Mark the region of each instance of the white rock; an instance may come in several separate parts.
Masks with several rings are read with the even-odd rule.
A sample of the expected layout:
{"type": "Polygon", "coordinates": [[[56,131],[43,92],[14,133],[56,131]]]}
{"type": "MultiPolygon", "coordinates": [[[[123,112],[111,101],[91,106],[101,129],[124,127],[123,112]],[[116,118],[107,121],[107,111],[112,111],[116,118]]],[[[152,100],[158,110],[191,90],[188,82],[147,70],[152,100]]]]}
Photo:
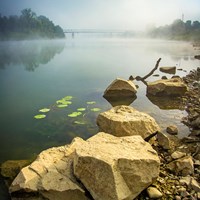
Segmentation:
{"type": "Polygon", "coordinates": [[[150,144],[144,141],[141,136],[117,137],[104,133],[98,133],[98,134],[89,139],[81,145],[76,148],[76,154],[74,162],[74,172],[76,176],[84,185],[95,200],[123,200],[121,199],[131,200],[135,198],[139,193],[150,185],[159,175],[159,159],[156,152],[153,149],[150,144]]]}
{"type": "Polygon", "coordinates": [[[158,125],[154,119],[149,115],[145,113],[137,111],[137,110],[132,107],[128,106],[117,106],[105,112],[99,114],[97,118],[97,125],[99,126],[99,130],[108,133],[112,134],[119,137],[123,136],[140,135],[144,138],[155,132],[160,130],[159,126],[158,125]]]}

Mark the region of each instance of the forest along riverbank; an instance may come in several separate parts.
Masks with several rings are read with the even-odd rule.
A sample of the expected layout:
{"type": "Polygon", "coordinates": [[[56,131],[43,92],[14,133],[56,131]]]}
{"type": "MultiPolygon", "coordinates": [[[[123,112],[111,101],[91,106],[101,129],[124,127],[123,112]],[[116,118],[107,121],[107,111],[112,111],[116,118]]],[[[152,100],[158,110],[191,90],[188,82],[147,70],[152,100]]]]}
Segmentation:
{"type": "MultiPolygon", "coordinates": [[[[160,170],[159,175],[156,180],[137,197],[136,196],[136,200],[149,199],[154,199],[158,198],[163,199],[177,199],[175,200],[184,199],[200,199],[200,133],[199,135],[200,129],[199,103],[200,101],[199,95],[200,87],[199,83],[200,75],[200,69],[198,68],[195,70],[190,72],[187,76],[183,78],[184,81],[187,85],[189,90],[186,93],[182,98],[189,116],[183,119],[183,123],[190,127],[191,134],[187,137],[180,139],[172,134],[177,134],[174,127],[168,127],[168,132],[173,135],[168,135],[160,132],[156,132],[157,135],[155,140],[152,145],[153,148],[157,153],[160,160],[160,170]]],[[[8,179],[10,174],[12,178],[16,176],[22,166],[17,165],[17,169],[14,169],[12,165],[9,169],[5,164],[1,171],[4,176],[6,171],[7,175],[8,179]],[[16,174],[13,176],[13,172],[16,174]]],[[[93,199],[89,194],[86,199],[93,199]]],[[[36,199],[39,197],[35,197],[36,199]]],[[[86,144],[85,142],[82,143],[86,144]]]]}

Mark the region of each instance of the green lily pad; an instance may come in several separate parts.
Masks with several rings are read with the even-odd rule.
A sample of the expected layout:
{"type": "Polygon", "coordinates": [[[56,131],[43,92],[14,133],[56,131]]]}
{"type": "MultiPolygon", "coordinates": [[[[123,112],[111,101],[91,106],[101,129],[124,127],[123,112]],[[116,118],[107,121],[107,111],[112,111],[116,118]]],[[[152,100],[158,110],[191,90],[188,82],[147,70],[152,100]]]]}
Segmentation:
{"type": "Polygon", "coordinates": [[[67,96],[62,99],[69,100],[70,100],[74,97],[70,96],[67,96]]]}
{"type": "Polygon", "coordinates": [[[96,112],[100,111],[102,109],[98,108],[92,108],[91,111],[96,112]]]}
{"type": "Polygon", "coordinates": [[[82,114],[81,112],[74,112],[68,115],[70,117],[76,117],[82,114]]]}
{"type": "Polygon", "coordinates": [[[81,111],[85,111],[87,109],[85,108],[79,108],[76,110],[81,111]]]}
{"type": "Polygon", "coordinates": [[[74,121],[75,124],[84,125],[86,123],[79,121],[74,121]]]}
{"type": "Polygon", "coordinates": [[[34,118],[37,119],[42,119],[46,117],[46,115],[42,114],[38,115],[35,115],[34,118]]]}
{"type": "Polygon", "coordinates": [[[60,104],[56,106],[59,108],[64,108],[68,106],[67,104],[60,104]]]}
{"type": "Polygon", "coordinates": [[[73,103],[70,101],[68,101],[64,99],[59,99],[61,100],[57,100],[56,103],[59,104],[68,105],[73,103]]]}
{"type": "Polygon", "coordinates": [[[97,102],[93,101],[88,102],[86,103],[88,104],[92,105],[90,104],[95,104],[97,102]]]}
{"type": "Polygon", "coordinates": [[[51,110],[47,108],[42,108],[44,109],[40,109],[39,112],[44,112],[42,113],[48,112],[51,110]]]}

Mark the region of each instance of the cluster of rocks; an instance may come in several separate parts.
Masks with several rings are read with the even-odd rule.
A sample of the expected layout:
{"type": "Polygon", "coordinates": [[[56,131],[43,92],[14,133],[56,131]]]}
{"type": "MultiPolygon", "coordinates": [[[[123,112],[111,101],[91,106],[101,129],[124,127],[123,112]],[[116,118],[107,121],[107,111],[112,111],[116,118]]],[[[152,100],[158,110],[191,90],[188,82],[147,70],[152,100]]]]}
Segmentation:
{"type": "MultiPolygon", "coordinates": [[[[91,199],[100,200],[119,200],[168,199],[185,200],[189,199],[200,200],[200,159],[199,130],[200,126],[199,107],[199,85],[200,69],[197,69],[184,78],[184,83],[181,78],[164,79],[147,84],[147,94],[155,96],[163,95],[166,97],[186,95],[183,98],[187,105],[188,116],[185,122],[192,130],[193,137],[188,137],[181,139],[177,138],[178,130],[174,125],[165,128],[168,134],[162,133],[156,121],[150,115],[138,111],[132,107],[123,105],[116,106],[106,112],[100,113],[97,119],[97,124],[100,132],[85,141],[80,138],[75,138],[70,145],[51,148],[40,153],[35,161],[23,168],[14,180],[9,188],[14,200],[27,199],[71,200],[87,200],[91,199]]],[[[130,80],[116,79],[105,91],[104,96],[109,97],[123,96],[124,97],[136,97],[137,89],[130,80]]],[[[167,67],[163,70],[169,70],[167,67]]]]}
{"type": "Polygon", "coordinates": [[[184,97],[185,104],[186,106],[186,110],[188,114],[188,116],[183,119],[183,123],[190,127],[191,131],[191,135],[199,137],[200,135],[200,68],[196,68],[198,69],[192,71],[185,77],[183,79],[188,86],[189,90],[184,97]]]}

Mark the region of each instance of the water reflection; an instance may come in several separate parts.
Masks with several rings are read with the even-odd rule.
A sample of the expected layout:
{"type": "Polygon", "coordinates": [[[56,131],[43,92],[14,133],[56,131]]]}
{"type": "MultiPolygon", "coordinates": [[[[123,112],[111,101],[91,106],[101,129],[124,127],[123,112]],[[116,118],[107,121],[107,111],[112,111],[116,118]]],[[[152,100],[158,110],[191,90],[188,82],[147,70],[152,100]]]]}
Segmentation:
{"type": "Polygon", "coordinates": [[[126,105],[128,106],[132,103],[137,99],[137,96],[127,97],[119,97],[107,96],[103,96],[113,107],[115,106],[122,105],[126,105]]]}
{"type": "Polygon", "coordinates": [[[168,110],[175,109],[184,110],[184,106],[182,101],[180,97],[173,97],[159,96],[159,97],[151,95],[147,95],[147,97],[153,104],[158,106],[160,109],[164,110],[168,110]]]}
{"type": "Polygon", "coordinates": [[[51,60],[53,59],[56,54],[60,54],[63,50],[65,46],[65,44],[64,40],[56,41],[50,41],[46,40],[48,41],[36,41],[16,42],[4,42],[0,43],[0,69],[4,69],[9,65],[16,65],[20,64],[24,65],[26,70],[29,71],[33,71],[42,64],[46,64],[51,60]]]}

